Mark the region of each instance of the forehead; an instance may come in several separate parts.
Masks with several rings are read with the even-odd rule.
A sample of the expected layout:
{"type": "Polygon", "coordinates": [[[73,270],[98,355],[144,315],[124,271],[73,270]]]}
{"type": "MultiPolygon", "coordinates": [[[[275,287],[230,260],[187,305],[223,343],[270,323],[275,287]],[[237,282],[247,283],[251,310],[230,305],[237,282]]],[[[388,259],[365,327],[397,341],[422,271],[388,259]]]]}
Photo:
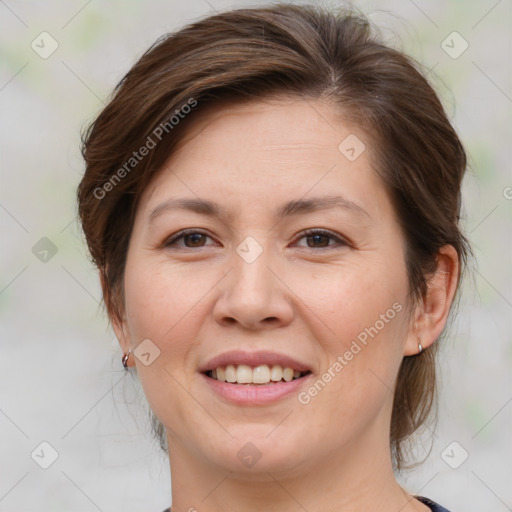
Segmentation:
{"type": "Polygon", "coordinates": [[[170,193],[182,196],[205,198],[212,195],[225,201],[236,198],[240,201],[263,204],[269,200],[281,203],[283,198],[296,199],[310,193],[315,196],[338,191],[350,200],[364,200],[365,196],[376,195],[383,186],[371,167],[368,151],[370,140],[357,127],[346,124],[330,105],[319,100],[284,97],[275,97],[264,101],[236,102],[224,102],[203,107],[199,104],[185,135],[162,169],[148,187],[141,202],[150,207],[168,198],[170,193]],[[347,138],[360,154],[350,160],[344,152],[347,138]],[[359,141],[360,146],[354,146],[354,141],[359,141]]]}
{"type": "Polygon", "coordinates": [[[185,136],[181,139],[173,156],[177,155],[197,139],[196,144],[208,144],[210,151],[212,146],[229,138],[231,143],[237,142],[240,146],[233,146],[233,149],[240,148],[251,150],[267,150],[280,151],[284,154],[288,150],[305,150],[317,148],[327,148],[336,149],[337,145],[333,146],[340,136],[340,126],[332,123],[337,117],[333,107],[324,101],[285,96],[284,95],[246,101],[225,101],[207,105],[203,108],[199,107],[187,129],[185,136]]]}

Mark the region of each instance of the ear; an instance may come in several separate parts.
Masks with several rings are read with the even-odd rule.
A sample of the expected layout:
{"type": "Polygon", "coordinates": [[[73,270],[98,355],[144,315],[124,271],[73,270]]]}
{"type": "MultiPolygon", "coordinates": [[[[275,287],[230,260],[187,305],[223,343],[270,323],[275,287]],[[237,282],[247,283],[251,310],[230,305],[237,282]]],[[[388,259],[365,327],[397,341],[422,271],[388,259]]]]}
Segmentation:
{"type": "Polygon", "coordinates": [[[420,341],[423,348],[430,346],[438,339],[445,326],[457,287],[459,276],[459,260],[458,255],[454,247],[450,245],[445,245],[439,251],[437,257],[437,270],[428,278],[426,295],[416,309],[404,350],[404,356],[414,355],[419,352],[418,341],[420,341]]]}
{"type": "Polygon", "coordinates": [[[120,317],[113,315],[111,321],[112,327],[120,345],[121,349],[123,353],[127,353],[131,348],[129,332],[126,320],[124,316],[120,317]]]}
{"type": "MultiPolygon", "coordinates": [[[[125,315],[124,309],[116,313],[111,311],[108,312],[110,321],[115,334],[117,338],[123,353],[127,353],[131,347],[130,340],[129,331],[125,315]]],[[[100,269],[100,279],[103,292],[104,296],[106,296],[107,282],[106,284],[105,276],[100,269]]]]}

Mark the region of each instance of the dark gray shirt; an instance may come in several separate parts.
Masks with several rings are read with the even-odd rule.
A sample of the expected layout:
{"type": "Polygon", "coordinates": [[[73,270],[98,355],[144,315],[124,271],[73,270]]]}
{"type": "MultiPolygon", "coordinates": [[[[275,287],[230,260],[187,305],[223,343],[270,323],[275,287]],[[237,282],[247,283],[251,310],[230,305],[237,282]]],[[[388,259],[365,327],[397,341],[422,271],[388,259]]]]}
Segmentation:
{"type": "MultiPolygon", "coordinates": [[[[432,512],[450,512],[450,511],[431,500],[427,498],[419,496],[414,496],[417,500],[426,505],[430,508],[432,512]]],[[[171,508],[167,508],[162,512],[171,512],[171,508]]]]}

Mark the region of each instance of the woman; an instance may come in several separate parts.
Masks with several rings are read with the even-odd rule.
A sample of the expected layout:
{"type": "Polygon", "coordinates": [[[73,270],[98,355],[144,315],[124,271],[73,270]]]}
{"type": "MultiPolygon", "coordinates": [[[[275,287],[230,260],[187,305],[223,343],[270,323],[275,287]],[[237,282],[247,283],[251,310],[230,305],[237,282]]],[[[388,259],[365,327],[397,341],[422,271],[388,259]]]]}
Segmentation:
{"type": "Polygon", "coordinates": [[[105,302],[127,368],[135,368],[153,413],[162,448],[169,452],[172,486],[172,511],[271,510],[419,512],[447,510],[426,497],[411,495],[397,483],[395,473],[405,468],[407,440],[434,412],[436,353],[465,267],[469,246],[459,228],[461,184],[466,164],[465,151],[433,90],[410,58],[378,41],[364,16],[350,12],[282,4],[261,8],[232,10],[203,19],[159,40],[142,56],[117,87],[112,99],[85,134],[83,148],[86,170],[78,192],[80,217],[92,257],[99,270],[105,302]]]}

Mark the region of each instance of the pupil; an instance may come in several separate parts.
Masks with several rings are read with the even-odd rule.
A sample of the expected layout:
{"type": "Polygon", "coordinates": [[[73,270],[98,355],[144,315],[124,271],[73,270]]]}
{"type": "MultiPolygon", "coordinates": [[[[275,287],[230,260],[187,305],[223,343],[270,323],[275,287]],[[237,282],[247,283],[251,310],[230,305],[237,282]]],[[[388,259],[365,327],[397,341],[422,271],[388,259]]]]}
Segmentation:
{"type": "MultiPolygon", "coordinates": [[[[312,235],[309,237],[315,240],[315,242],[318,242],[322,237],[326,237],[326,235],[318,234],[316,235],[312,235]]],[[[316,243],[315,245],[317,245],[316,243]]]]}
{"type": "Polygon", "coordinates": [[[195,234],[188,235],[189,241],[192,237],[192,244],[196,244],[201,241],[198,238],[202,237],[203,235],[199,233],[195,233],[195,234]]]}

